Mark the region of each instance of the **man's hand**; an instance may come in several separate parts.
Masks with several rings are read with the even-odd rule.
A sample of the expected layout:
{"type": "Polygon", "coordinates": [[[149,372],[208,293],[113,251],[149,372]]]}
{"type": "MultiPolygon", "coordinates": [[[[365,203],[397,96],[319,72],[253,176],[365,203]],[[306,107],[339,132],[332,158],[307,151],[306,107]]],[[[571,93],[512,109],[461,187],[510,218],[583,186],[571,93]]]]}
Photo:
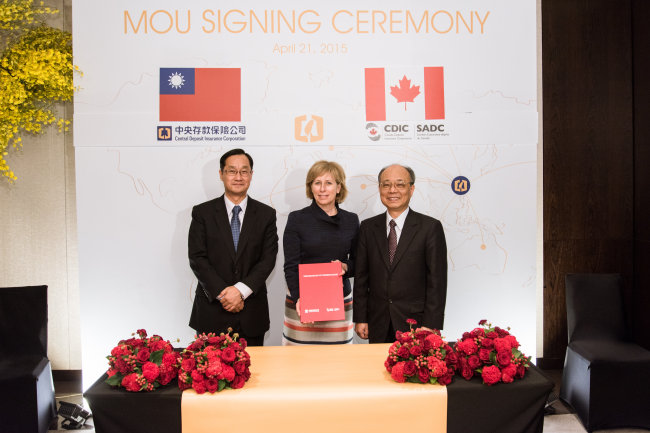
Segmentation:
{"type": "Polygon", "coordinates": [[[244,301],[241,294],[237,288],[233,286],[228,286],[219,294],[218,299],[221,303],[224,309],[229,312],[234,313],[238,312],[242,310],[244,306],[244,301]]]}
{"type": "Polygon", "coordinates": [[[348,269],[348,265],[345,263],[339,261],[341,260],[334,260],[331,262],[337,262],[341,263],[341,271],[339,274],[339,276],[342,276],[346,274],[348,269]]]}
{"type": "Polygon", "coordinates": [[[368,324],[366,323],[356,323],[355,326],[355,331],[360,338],[364,339],[368,339],[368,324]]]}

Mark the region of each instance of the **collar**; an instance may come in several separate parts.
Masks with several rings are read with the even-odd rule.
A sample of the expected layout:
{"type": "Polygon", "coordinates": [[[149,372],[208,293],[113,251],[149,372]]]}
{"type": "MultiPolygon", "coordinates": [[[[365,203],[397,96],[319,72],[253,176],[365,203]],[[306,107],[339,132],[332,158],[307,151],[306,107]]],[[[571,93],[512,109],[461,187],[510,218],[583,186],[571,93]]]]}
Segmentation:
{"type": "MultiPolygon", "coordinates": [[[[227,213],[229,216],[232,215],[232,211],[235,205],[232,201],[229,200],[225,194],[224,195],[224,200],[226,208],[227,213]]],[[[240,215],[244,214],[246,210],[248,200],[248,196],[247,196],[238,204],[241,208],[240,215]]]]}
{"type": "Polygon", "coordinates": [[[389,226],[389,222],[393,219],[394,219],[396,224],[397,228],[401,230],[403,228],[405,220],[409,212],[410,208],[408,206],[397,218],[392,218],[388,212],[386,212],[386,218],[385,225],[388,230],[389,226]]]}

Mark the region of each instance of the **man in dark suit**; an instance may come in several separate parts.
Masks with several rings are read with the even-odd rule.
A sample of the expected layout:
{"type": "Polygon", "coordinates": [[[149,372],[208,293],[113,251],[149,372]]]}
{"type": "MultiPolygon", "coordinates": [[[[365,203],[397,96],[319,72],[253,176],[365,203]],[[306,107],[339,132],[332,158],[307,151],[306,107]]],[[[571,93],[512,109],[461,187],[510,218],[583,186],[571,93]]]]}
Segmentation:
{"type": "Polygon", "coordinates": [[[263,346],[264,334],[269,328],[269,316],[266,280],[274,268],[278,247],[275,210],[247,195],[253,172],[253,158],[241,149],[234,149],[221,156],[219,174],[226,192],[220,197],[198,205],[193,208],[188,240],[188,252],[190,265],[198,281],[189,325],[199,333],[208,332],[222,333],[230,327],[251,345],[263,346]]]}
{"type": "Polygon", "coordinates": [[[447,273],[447,254],[445,236],[440,221],[409,209],[409,203],[414,191],[415,174],[411,168],[398,165],[391,165],[381,170],[378,177],[380,197],[388,212],[363,220],[360,226],[354,287],[353,315],[356,333],[363,339],[369,339],[371,343],[395,342],[395,330],[405,331],[409,329],[406,319],[415,319],[419,326],[432,329],[442,329],[446,299],[447,273]]]}

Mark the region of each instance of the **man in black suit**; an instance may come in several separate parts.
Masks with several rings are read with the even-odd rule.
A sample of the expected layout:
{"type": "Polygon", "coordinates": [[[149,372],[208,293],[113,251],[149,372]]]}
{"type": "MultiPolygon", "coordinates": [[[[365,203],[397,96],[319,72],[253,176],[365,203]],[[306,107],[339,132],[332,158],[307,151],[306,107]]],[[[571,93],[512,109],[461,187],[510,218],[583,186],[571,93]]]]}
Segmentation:
{"type": "Polygon", "coordinates": [[[371,343],[395,342],[395,330],[405,331],[409,329],[406,319],[415,319],[419,326],[432,329],[442,329],[446,299],[447,273],[447,254],[445,236],[440,221],[409,209],[409,203],[414,191],[415,174],[411,168],[398,165],[392,165],[382,169],[378,175],[380,198],[388,212],[363,220],[360,226],[354,287],[353,315],[356,333],[363,339],[369,339],[371,343]]]}
{"type": "Polygon", "coordinates": [[[190,265],[198,281],[189,325],[199,334],[205,332],[225,333],[229,327],[246,339],[249,345],[263,346],[264,334],[269,328],[269,316],[266,280],[274,268],[278,247],[275,210],[247,195],[253,172],[253,161],[251,156],[241,149],[234,149],[221,156],[219,174],[226,192],[220,197],[198,205],[193,208],[188,240],[188,252],[190,265]]]}

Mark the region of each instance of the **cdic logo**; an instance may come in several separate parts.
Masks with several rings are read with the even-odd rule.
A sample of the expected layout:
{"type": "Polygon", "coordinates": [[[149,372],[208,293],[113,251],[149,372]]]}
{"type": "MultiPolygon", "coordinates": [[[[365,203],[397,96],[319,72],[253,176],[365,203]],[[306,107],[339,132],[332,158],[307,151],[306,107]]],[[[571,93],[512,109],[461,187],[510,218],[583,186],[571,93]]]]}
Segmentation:
{"type": "Polygon", "coordinates": [[[381,138],[381,134],[379,133],[380,129],[377,124],[373,123],[367,123],[366,128],[366,132],[369,139],[373,141],[377,141],[381,138]]]}
{"type": "Polygon", "coordinates": [[[295,139],[304,142],[314,142],[322,140],[324,136],[323,125],[323,117],[311,115],[309,121],[307,115],[303,115],[295,118],[294,124],[295,134],[295,139]]]}
{"type": "Polygon", "coordinates": [[[157,129],[157,140],[160,141],[171,141],[172,139],[172,127],[170,126],[158,126],[157,129]]]}
{"type": "Polygon", "coordinates": [[[454,193],[458,195],[463,195],[467,193],[470,189],[470,183],[469,179],[463,176],[458,176],[453,179],[451,184],[451,188],[454,193]]]}

